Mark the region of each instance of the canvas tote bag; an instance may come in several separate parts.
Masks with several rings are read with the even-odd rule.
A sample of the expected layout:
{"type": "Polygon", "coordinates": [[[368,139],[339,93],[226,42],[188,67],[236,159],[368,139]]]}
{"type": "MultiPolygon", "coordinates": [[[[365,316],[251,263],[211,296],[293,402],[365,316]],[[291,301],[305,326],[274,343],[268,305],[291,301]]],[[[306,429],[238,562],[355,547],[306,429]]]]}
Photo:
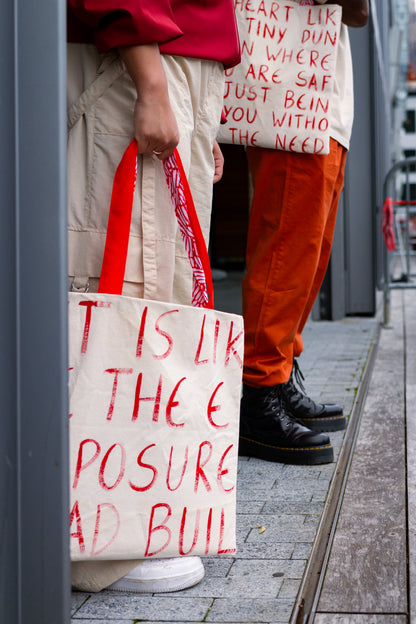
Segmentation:
{"type": "Polygon", "coordinates": [[[342,10],[339,5],[303,6],[294,1],[258,0],[243,1],[235,0],[235,9],[242,49],[242,59],[241,64],[226,71],[224,102],[224,114],[228,122],[221,126],[218,138],[219,142],[298,152],[324,154],[329,154],[331,96],[333,92],[342,10]]]}
{"type": "Polygon", "coordinates": [[[193,269],[193,307],[121,296],[128,242],[137,157],[137,145],[134,140],[125,152],[114,179],[106,244],[98,294],[69,292],[70,475],[71,507],[70,527],[72,560],[170,557],[192,554],[220,555],[235,552],[235,507],[238,431],[243,352],[243,322],[240,316],[212,310],[212,284],[207,253],[178,153],[163,163],[179,224],[193,269]]]}

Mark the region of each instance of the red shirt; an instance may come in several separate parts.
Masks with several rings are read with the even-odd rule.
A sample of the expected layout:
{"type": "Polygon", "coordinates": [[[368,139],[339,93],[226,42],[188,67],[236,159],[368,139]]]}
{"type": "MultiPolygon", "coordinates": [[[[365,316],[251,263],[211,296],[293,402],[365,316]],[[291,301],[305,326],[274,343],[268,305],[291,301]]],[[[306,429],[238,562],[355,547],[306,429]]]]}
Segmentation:
{"type": "Polygon", "coordinates": [[[68,16],[68,41],[74,43],[95,43],[100,53],[115,47],[158,42],[161,53],[220,61],[227,67],[237,64],[240,60],[240,47],[233,5],[233,0],[67,0],[68,16]]]}

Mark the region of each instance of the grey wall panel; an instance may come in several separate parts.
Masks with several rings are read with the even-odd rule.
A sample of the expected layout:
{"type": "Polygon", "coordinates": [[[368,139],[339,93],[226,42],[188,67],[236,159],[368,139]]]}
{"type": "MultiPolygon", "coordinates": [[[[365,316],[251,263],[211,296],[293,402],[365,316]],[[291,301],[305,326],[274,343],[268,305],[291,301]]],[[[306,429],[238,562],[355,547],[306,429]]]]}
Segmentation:
{"type": "Polygon", "coordinates": [[[17,421],[16,388],[16,310],[15,306],[16,292],[15,278],[16,274],[14,237],[15,227],[15,181],[14,148],[15,131],[14,116],[15,105],[14,96],[14,42],[13,38],[14,16],[13,3],[3,3],[0,24],[0,107],[0,187],[2,191],[0,210],[0,282],[3,290],[0,299],[0,403],[2,407],[0,416],[1,422],[0,449],[0,553],[2,564],[0,568],[0,622],[18,622],[18,603],[16,591],[18,584],[18,541],[16,528],[18,523],[17,421]]]}
{"type": "Polygon", "coordinates": [[[351,144],[346,170],[345,207],[345,229],[347,278],[346,285],[346,314],[375,314],[375,292],[373,238],[373,220],[374,186],[373,182],[374,166],[373,129],[374,123],[373,91],[372,86],[373,70],[371,62],[371,34],[370,25],[362,29],[350,29],[350,35],[354,66],[354,81],[355,115],[351,144]]]}
{"type": "Polygon", "coordinates": [[[341,195],[338,207],[337,218],[334,234],[333,246],[329,271],[331,299],[331,314],[329,318],[332,320],[339,320],[345,316],[346,302],[346,281],[345,244],[345,205],[346,191],[341,195]]]}
{"type": "Polygon", "coordinates": [[[365,28],[349,29],[354,67],[355,116],[350,149],[347,161],[344,192],[340,202],[329,271],[321,290],[319,312],[314,307],[314,317],[337,319],[345,315],[374,314],[376,310],[377,256],[381,256],[381,238],[380,217],[376,214],[383,202],[382,191],[384,178],[392,162],[391,143],[391,108],[389,82],[389,35],[390,31],[389,8],[388,3],[377,3],[371,0],[371,20],[365,28]]]}
{"type": "Polygon", "coordinates": [[[2,622],[42,624],[61,624],[69,620],[70,580],[69,576],[67,350],[66,239],[66,147],[65,2],[15,0],[2,5],[0,48],[0,169],[3,204],[0,213],[0,268],[3,288],[0,311],[0,398],[2,402],[1,471],[1,505],[8,507],[2,518],[2,564],[0,596],[2,622]]]}

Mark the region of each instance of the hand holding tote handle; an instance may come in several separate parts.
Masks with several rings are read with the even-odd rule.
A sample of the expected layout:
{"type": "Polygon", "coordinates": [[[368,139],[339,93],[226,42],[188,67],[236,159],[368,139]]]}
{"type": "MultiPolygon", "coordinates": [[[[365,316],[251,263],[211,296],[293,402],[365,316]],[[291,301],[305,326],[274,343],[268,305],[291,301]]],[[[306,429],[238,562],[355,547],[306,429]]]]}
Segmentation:
{"type": "MultiPolygon", "coordinates": [[[[104,254],[98,292],[112,294],[122,294],[128,246],[134,192],[137,174],[137,143],[134,139],[127,148],[116,171],[114,179],[104,254]]],[[[190,190],[178,151],[163,162],[164,171],[181,233],[193,272],[193,281],[192,304],[196,307],[213,308],[213,289],[209,258],[190,190]]]]}

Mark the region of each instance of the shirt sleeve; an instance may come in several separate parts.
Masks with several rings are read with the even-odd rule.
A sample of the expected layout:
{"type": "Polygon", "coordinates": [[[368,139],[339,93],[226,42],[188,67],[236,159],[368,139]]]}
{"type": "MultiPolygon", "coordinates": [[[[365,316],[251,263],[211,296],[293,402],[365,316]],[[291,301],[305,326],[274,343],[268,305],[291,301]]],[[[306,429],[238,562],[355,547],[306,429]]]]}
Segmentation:
{"type": "Polygon", "coordinates": [[[179,37],[183,34],[175,21],[170,0],[68,0],[68,4],[71,10],[76,17],[93,29],[96,46],[101,53],[118,46],[137,45],[152,43],[163,43],[179,37]]]}

